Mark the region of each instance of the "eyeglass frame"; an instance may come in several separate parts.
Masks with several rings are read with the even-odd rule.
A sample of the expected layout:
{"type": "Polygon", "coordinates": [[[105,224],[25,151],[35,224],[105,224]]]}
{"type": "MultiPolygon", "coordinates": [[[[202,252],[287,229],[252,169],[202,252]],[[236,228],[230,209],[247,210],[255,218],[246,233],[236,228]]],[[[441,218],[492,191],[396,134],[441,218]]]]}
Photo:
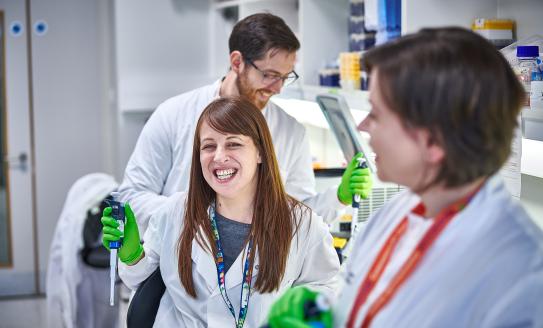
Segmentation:
{"type": "Polygon", "coordinates": [[[251,60],[249,59],[245,59],[245,63],[246,62],[256,69],[262,76],[263,80],[270,77],[267,76],[271,75],[275,76],[271,78],[274,80],[266,85],[270,85],[279,82],[277,81],[282,81],[282,86],[286,86],[291,84],[295,82],[299,79],[299,75],[293,70],[286,75],[287,76],[282,76],[278,74],[270,73],[264,71],[257,67],[255,63],[251,60]],[[286,83],[286,80],[290,78],[294,79],[290,82],[286,83]],[[294,76],[290,75],[294,73],[294,76]]]}

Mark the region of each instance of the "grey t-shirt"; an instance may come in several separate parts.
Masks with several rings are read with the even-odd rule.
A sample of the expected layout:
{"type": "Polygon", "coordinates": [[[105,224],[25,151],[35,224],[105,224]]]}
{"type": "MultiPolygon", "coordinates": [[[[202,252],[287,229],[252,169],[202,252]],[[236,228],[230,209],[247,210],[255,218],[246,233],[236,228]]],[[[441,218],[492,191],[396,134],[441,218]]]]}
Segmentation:
{"type": "Polygon", "coordinates": [[[225,273],[227,272],[238,256],[243,249],[248,235],[251,228],[251,224],[241,223],[224,217],[216,212],[215,217],[219,234],[221,245],[223,249],[224,262],[225,266],[225,273]]]}

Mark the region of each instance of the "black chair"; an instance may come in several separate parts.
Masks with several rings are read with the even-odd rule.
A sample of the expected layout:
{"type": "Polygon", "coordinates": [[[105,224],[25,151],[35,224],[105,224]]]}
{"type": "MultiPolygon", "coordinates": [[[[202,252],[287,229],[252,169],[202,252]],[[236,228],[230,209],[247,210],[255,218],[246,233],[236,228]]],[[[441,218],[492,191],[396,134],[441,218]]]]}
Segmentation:
{"type": "Polygon", "coordinates": [[[84,263],[95,268],[109,268],[109,251],[102,245],[101,238],[101,232],[102,228],[101,219],[102,213],[107,205],[104,200],[112,198],[108,196],[101,202],[99,212],[95,213],[90,209],[87,212],[87,217],[84,224],[83,231],[83,248],[81,251],[81,255],[84,263]]]}
{"type": "Polygon", "coordinates": [[[138,288],[132,299],[131,303],[130,303],[127,315],[127,327],[131,328],[135,327],[142,328],[152,327],[154,323],[161,299],[165,291],[166,287],[161,276],[160,267],[158,267],[138,288]]]}

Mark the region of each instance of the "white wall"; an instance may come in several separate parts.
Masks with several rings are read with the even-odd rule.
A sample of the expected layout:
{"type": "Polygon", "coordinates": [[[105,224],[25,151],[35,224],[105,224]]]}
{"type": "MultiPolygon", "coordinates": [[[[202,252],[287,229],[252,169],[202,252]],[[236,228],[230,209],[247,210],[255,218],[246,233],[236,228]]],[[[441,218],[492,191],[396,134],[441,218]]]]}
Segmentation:
{"type": "Polygon", "coordinates": [[[498,11],[497,16],[501,18],[515,19],[516,23],[517,37],[519,39],[528,37],[534,34],[543,35],[543,0],[498,0],[498,11]]]}
{"type": "Polygon", "coordinates": [[[161,102],[170,97],[209,81],[210,61],[210,19],[211,9],[209,1],[195,0],[115,0],[115,42],[118,88],[118,107],[123,110],[137,110],[154,108],[161,102]]]}
{"type": "Polygon", "coordinates": [[[105,170],[106,162],[102,147],[108,130],[104,124],[110,114],[105,106],[108,102],[107,87],[107,75],[104,68],[108,67],[111,58],[107,58],[108,35],[104,33],[103,26],[108,24],[108,8],[103,6],[104,2],[80,0],[44,0],[31,2],[31,21],[44,20],[49,24],[48,32],[42,36],[32,35],[32,55],[36,162],[38,254],[41,280],[41,292],[44,292],[44,278],[52,236],[68,190],[78,178],[88,173],[105,170]]]}
{"type": "Polygon", "coordinates": [[[435,27],[453,25],[463,26],[469,29],[474,18],[480,17],[485,18],[495,18],[497,15],[498,8],[497,0],[456,0],[452,1],[446,0],[402,0],[402,34],[413,33],[424,27],[435,27]]]}

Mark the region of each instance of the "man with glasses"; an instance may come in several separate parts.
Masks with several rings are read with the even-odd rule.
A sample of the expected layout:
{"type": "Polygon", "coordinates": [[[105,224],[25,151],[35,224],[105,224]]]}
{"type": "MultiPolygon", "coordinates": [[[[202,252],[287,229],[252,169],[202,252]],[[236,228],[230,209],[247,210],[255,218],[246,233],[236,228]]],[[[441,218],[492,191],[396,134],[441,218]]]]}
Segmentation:
{"type": "Polygon", "coordinates": [[[177,96],[167,100],[158,107],[144,127],[128,164],[120,190],[122,200],[130,202],[143,234],[150,216],[173,193],[186,190],[188,186],[195,126],[201,112],[215,98],[229,96],[242,96],[247,98],[263,112],[271,132],[283,182],[288,194],[304,202],[328,221],[335,218],[338,209],[351,202],[353,190],[366,196],[371,189],[371,180],[368,170],[356,169],[356,164],[350,164],[345,173],[339,188],[332,188],[320,194],[315,193],[315,181],[308,141],[303,126],[276,105],[269,101],[270,97],[280,92],[282,87],[295,81],[298,77],[294,69],[296,53],[300,46],[299,41],[282,19],[271,14],[254,14],[235,24],[229,40],[230,54],[230,69],[224,78],[212,84],[177,96]]]}

